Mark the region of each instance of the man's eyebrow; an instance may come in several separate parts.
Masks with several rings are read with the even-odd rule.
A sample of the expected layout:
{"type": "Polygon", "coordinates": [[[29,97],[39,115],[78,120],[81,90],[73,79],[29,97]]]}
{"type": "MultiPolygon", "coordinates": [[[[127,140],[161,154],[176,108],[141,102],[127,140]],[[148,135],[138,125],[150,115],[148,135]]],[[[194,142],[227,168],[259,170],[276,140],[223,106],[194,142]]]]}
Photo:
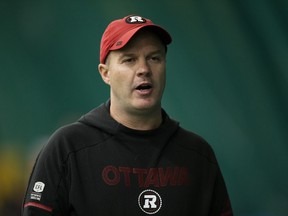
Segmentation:
{"type": "Polygon", "coordinates": [[[119,56],[118,60],[120,60],[120,61],[124,59],[124,58],[128,58],[135,57],[135,54],[128,52],[123,52],[119,54],[119,56]]]}
{"type": "Polygon", "coordinates": [[[119,58],[126,57],[129,56],[127,57],[135,56],[135,54],[130,52],[122,52],[119,56],[121,57],[119,58]]]}
{"type": "Polygon", "coordinates": [[[165,52],[163,50],[159,49],[154,51],[153,51],[150,53],[151,55],[156,54],[162,54],[163,53],[164,55],[165,52]]]}

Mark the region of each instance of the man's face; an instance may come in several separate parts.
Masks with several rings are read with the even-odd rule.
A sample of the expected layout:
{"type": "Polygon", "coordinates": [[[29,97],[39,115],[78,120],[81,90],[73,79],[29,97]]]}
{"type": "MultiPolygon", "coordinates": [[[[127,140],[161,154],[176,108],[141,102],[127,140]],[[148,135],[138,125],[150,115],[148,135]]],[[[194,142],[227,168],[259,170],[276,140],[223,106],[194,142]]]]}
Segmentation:
{"type": "Polygon", "coordinates": [[[112,104],[119,109],[124,109],[127,111],[152,111],[161,108],[161,100],[165,85],[166,75],[166,54],[165,47],[157,36],[152,32],[140,30],[129,42],[126,46],[119,50],[111,51],[108,56],[106,61],[107,71],[107,78],[105,82],[111,86],[111,104],[112,104]]]}

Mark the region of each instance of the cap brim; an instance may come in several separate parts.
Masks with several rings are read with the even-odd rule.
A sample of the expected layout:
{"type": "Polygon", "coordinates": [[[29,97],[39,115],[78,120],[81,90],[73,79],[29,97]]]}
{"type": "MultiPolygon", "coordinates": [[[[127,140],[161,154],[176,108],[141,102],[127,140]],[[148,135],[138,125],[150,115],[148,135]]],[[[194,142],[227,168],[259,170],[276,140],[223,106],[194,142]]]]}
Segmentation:
{"type": "Polygon", "coordinates": [[[155,25],[145,25],[133,29],[129,31],[128,31],[118,39],[118,41],[109,49],[112,50],[117,50],[123,48],[137,32],[141,29],[146,28],[150,28],[152,32],[155,32],[163,42],[166,45],[170,44],[172,41],[172,39],[170,35],[166,30],[159,26],[155,25]]]}

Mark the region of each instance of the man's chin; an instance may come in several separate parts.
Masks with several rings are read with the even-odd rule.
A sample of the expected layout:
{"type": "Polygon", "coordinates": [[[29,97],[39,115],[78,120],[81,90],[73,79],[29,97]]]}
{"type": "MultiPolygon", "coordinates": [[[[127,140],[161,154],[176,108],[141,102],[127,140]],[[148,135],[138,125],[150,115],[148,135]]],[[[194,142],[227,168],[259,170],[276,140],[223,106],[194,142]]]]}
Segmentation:
{"type": "Polygon", "coordinates": [[[145,100],[141,99],[143,100],[138,100],[135,102],[133,107],[137,110],[140,111],[144,111],[142,112],[147,111],[145,112],[149,111],[152,111],[156,109],[161,109],[161,107],[160,103],[156,103],[155,100],[149,99],[150,100],[144,99],[145,100]]]}

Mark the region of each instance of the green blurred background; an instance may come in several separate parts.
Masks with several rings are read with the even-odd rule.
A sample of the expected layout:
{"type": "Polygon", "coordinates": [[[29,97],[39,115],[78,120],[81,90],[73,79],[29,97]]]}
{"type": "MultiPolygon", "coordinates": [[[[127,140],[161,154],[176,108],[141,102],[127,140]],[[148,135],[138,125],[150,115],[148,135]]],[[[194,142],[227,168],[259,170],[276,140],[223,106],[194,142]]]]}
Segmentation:
{"type": "Polygon", "coordinates": [[[168,82],[163,101],[163,105],[172,118],[179,120],[183,126],[203,136],[214,148],[227,184],[235,214],[241,216],[288,216],[288,210],[288,0],[266,0],[192,0],[188,1],[138,0],[114,1],[78,0],[1,0],[0,5],[0,172],[0,215],[6,216],[18,215],[24,192],[35,157],[41,147],[54,130],[63,125],[71,122],[108,99],[108,87],[103,84],[97,70],[99,55],[99,42],[105,27],[110,21],[131,14],[137,14],[149,18],[165,27],[173,37],[173,42],[168,50],[168,82]]]}

